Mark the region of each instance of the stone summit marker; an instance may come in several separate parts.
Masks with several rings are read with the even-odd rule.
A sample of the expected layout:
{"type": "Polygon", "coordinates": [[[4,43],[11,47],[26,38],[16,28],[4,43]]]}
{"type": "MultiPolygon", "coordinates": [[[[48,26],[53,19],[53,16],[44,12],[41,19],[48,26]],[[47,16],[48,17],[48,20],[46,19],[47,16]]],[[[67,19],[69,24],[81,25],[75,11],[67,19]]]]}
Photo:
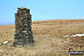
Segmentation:
{"type": "Polygon", "coordinates": [[[30,9],[26,8],[18,8],[17,14],[16,12],[15,15],[15,29],[16,29],[14,37],[14,41],[13,45],[15,46],[19,45],[23,46],[28,45],[34,43],[33,37],[32,28],[31,29],[32,22],[30,13],[30,9]]]}

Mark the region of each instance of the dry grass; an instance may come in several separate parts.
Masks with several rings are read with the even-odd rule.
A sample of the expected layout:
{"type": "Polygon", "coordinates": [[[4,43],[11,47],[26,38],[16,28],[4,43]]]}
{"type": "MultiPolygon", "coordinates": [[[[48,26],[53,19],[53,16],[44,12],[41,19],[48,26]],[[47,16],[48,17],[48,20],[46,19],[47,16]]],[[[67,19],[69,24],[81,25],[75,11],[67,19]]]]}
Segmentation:
{"type": "MultiPolygon", "coordinates": [[[[83,22],[84,20],[50,20],[48,21],[40,21],[36,22],[38,21],[33,22],[32,27],[33,32],[34,36],[34,38],[35,42],[33,46],[23,47],[15,47],[17,48],[13,47],[9,47],[9,46],[8,47],[4,45],[2,46],[0,46],[0,56],[68,56],[68,52],[67,54],[69,48],[72,48],[74,50],[84,50],[84,44],[83,46],[84,42],[84,37],[80,37],[74,38],[70,37],[66,38],[62,37],[65,35],[70,35],[78,33],[84,33],[84,22],[83,22]]],[[[8,45],[11,43],[13,42],[14,34],[15,28],[14,30],[14,25],[9,25],[5,26],[0,26],[0,42],[6,41],[7,40],[11,42],[8,44],[8,45]]]]}

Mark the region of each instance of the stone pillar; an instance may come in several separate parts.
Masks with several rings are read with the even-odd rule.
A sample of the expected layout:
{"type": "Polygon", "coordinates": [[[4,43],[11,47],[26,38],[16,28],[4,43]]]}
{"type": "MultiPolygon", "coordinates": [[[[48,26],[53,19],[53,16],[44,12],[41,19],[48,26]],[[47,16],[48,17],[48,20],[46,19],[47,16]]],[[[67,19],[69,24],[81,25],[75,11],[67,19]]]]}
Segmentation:
{"type": "Polygon", "coordinates": [[[33,37],[32,28],[31,29],[32,22],[30,13],[30,9],[26,8],[18,8],[17,14],[16,12],[15,15],[15,29],[16,29],[14,37],[14,41],[13,45],[15,46],[19,45],[23,45],[22,46],[34,43],[33,37]]]}

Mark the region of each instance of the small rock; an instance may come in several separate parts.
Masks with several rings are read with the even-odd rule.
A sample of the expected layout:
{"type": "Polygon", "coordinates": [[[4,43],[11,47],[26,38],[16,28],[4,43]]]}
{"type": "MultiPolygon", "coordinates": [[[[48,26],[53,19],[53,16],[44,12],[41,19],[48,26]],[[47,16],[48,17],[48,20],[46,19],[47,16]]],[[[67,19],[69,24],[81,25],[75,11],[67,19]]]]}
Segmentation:
{"type": "Polygon", "coordinates": [[[69,37],[71,35],[66,35],[63,37],[69,37]]]}
{"type": "Polygon", "coordinates": [[[11,42],[10,47],[13,47],[13,44],[11,42]]]}
{"type": "Polygon", "coordinates": [[[7,44],[8,42],[9,41],[4,41],[3,44],[7,44]]]}
{"type": "Polygon", "coordinates": [[[0,43],[0,47],[2,44],[3,43],[0,43]]]}

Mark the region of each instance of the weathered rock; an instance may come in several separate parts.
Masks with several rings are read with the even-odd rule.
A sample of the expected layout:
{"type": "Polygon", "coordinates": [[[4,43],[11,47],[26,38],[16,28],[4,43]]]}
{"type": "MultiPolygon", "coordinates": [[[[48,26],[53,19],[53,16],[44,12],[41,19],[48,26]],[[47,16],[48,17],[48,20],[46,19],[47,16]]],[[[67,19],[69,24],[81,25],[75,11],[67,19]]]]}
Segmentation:
{"type": "Polygon", "coordinates": [[[32,29],[31,24],[32,24],[30,12],[30,10],[26,8],[18,8],[17,14],[16,12],[15,15],[15,29],[16,29],[14,37],[14,44],[13,45],[15,46],[20,45],[24,45],[22,46],[27,45],[34,43],[32,29]]]}

